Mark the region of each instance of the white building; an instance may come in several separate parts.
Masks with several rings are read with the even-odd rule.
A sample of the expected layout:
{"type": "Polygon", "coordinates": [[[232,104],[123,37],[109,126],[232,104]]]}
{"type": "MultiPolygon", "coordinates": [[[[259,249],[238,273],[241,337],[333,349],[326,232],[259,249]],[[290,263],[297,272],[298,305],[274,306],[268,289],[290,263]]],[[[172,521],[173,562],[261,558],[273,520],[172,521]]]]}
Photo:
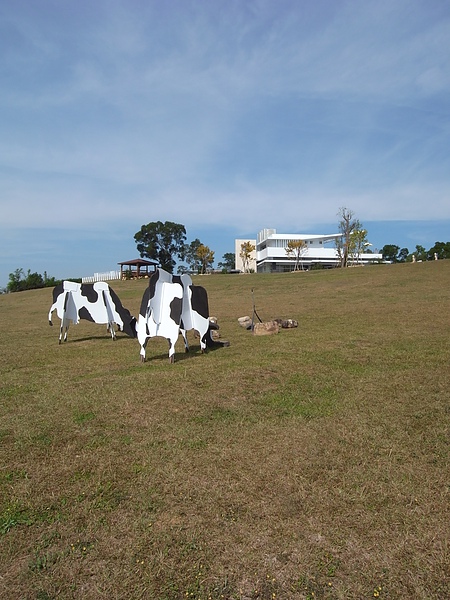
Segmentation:
{"type": "MultiPolygon", "coordinates": [[[[341,234],[277,234],[275,229],[265,229],[259,232],[256,240],[236,240],[236,269],[242,270],[242,260],[239,264],[239,254],[237,242],[251,241],[256,247],[256,253],[255,262],[257,267],[253,269],[260,273],[287,272],[294,270],[296,258],[286,252],[289,241],[303,240],[307,248],[302,252],[299,265],[299,269],[308,269],[315,267],[331,268],[339,265],[340,262],[336,248],[336,239],[340,238],[341,234]]],[[[365,253],[358,256],[358,264],[363,265],[382,261],[382,255],[378,253],[365,253]]]]}

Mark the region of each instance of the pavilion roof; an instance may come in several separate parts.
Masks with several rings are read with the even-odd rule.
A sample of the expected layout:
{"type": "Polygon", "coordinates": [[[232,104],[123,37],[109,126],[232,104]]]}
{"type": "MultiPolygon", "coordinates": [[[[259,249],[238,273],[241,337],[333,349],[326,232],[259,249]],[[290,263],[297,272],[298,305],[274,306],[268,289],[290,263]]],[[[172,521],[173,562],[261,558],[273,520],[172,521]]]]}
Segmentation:
{"type": "Polygon", "coordinates": [[[122,266],[124,265],[133,266],[131,265],[147,266],[145,265],[152,266],[156,265],[159,263],[156,261],[151,261],[140,258],[135,259],[121,262],[117,263],[122,266]]]}

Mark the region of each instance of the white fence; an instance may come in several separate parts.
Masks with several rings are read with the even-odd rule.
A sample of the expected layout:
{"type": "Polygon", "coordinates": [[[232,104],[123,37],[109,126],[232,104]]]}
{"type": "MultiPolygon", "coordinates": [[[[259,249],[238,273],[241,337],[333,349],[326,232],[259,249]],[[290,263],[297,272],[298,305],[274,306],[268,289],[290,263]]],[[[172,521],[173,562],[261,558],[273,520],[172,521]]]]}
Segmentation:
{"type": "Polygon", "coordinates": [[[115,270],[104,273],[96,273],[92,276],[84,277],[82,279],[82,283],[92,283],[100,281],[120,280],[121,276],[120,271],[115,270]]]}

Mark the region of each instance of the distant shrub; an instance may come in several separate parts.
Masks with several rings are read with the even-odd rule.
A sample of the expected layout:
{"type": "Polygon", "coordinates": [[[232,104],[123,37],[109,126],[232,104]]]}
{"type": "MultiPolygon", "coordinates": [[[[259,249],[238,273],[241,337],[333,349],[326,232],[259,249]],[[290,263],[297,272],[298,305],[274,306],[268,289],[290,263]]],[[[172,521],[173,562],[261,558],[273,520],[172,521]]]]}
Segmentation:
{"type": "MultiPolygon", "coordinates": [[[[54,287],[60,283],[60,280],[58,280],[53,277],[48,277],[46,272],[42,275],[36,272],[32,273],[30,269],[25,276],[23,269],[20,268],[9,274],[9,281],[6,288],[6,292],[15,292],[48,287],[54,287]]],[[[77,280],[72,280],[81,282],[81,279],[77,280]]]]}

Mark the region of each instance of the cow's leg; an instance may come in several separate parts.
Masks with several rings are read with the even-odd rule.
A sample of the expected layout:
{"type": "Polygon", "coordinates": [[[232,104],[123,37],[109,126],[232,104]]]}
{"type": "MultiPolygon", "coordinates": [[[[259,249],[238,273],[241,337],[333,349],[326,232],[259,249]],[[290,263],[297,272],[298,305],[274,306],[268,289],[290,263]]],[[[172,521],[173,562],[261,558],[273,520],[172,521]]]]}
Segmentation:
{"type": "Polygon", "coordinates": [[[67,330],[68,328],[66,318],[65,320],[64,315],[61,320],[60,330],[59,339],[59,344],[61,344],[63,340],[63,338],[65,342],[67,338],[67,330]],[[64,330],[66,330],[65,335],[64,334],[64,330]],[[64,339],[63,337],[64,335],[64,339]]]}
{"type": "Polygon", "coordinates": [[[142,345],[141,343],[140,355],[140,359],[142,363],[145,362],[146,356],[146,347],[148,340],[147,338],[142,345]]]}
{"type": "Polygon", "coordinates": [[[186,330],[182,329],[180,329],[180,332],[183,338],[185,346],[185,352],[188,353],[189,351],[189,346],[187,338],[187,334],[186,330]]]}
{"type": "Polygon", "coordinates": [[[169,363],[174,363],[175,361],[175,347],[176,339],[174,340],[168,339],[169,347],[169,363]]]}
{"type": "Polygon", "coordinates": [[[116,336],[114,327],[114,323],[113,322],[109,322],[108,324],[108,328],[111,334],[112,340],[114,341],[116,340],[116,336]]]}
{"type": "Polygon", "coordinates": [[[205,334],[202,334],[202,332],[199,332],[200,340],[201,353],[205,353],[206,351],[206,345],[205,338],[205,334]]]}
{"type": "Polygon", "coordinates": [[[199,334],[200,341],[201,353],[205,353],[207,351],[206,336],[207,333],[209,328],[209,321],[207,325],[205,323],[206,329],[202,325],[202,330],[198,332],[199,334]]]}
{"type": "Polygon", "coordinates": [[[66,342],[67,340],[69,325],[70,324],[67,320],[63,318],[61,321],[60,334],[59,339],[59,343],[60,345],[62,341],[66,342]],[[63,334],[64,331],[64,336],[63,334]]]}

